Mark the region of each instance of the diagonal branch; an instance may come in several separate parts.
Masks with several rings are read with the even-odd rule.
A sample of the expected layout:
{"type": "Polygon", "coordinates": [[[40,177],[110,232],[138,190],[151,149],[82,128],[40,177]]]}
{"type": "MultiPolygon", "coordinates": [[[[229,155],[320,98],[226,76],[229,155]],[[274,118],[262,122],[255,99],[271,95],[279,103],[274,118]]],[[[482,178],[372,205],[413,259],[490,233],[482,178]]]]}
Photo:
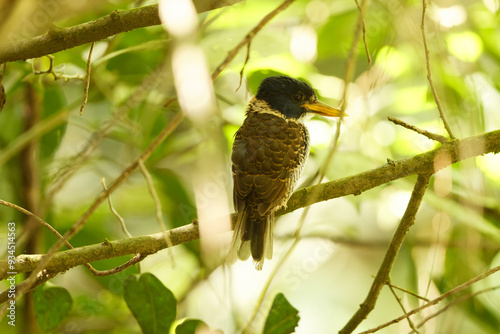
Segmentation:
{"type": "Polygon", "coordinates": [[[394,263],[404,240],[411,227],[415,222],[415,218],[431,178],[432,174],[420,174],[416,183],[406,210],[396,231],[392,239],[385,256],[368,294],[365,300],[360,306],[358,310],[351,318],[345,326],[338,332],[342,334],[347,333],[352,333],[356,328],[368,315],[374,308],[379,295],[383,287],[388,280],[394,263]]]}
{"type": "Polygon", "coordinates": [[[442,144],[448,141],[449,140],[445,137],[438,134],[432,133],[428,131],[424,130],[400,120],[390,116],[388,116],[388,120],[394,123],[394,124],[402,126],[408,129],[416,132],[427,137],[428,138],[439,142],[442,144]]]}
{"type": "MultiPolygon", "coordinates": [[[[169,234],[173,246],[199,239],[199,235],[197,224],[188,224],[165,232],[113,241],[106,241],[101,243],[74,248],[56,253],[46,265],[45,270],[50,273],[60,273],[79,265],[116,257],[140,253],[146,255],[155,253],[168,247],[170,243],[166,240],[165,235],[169,234]]],[[[20,273],[32,271],[42,259],[46,255],[30,255],[20,255],[16,257],[15,272],[20,273]]],[[[6,259],[0,262],[0,279],[4,279],[10,275],[7,275],[8,268],[6,259]]]]}
{"type": "MultiPolygon", "coordinates": [[[[157,25],[161,24],[158,12],[158,4],[127,10],[115,10],[108,15],[76,26],[63,28],[53,25],[46,34],[28,39],[13,42],[0,45],[0,64],[13,61],[35,58],[58,52],[88,43],[99,41],[114,35],[140,28],[157,25]]],[[[194,3],[199,13],[227,6],[241,1],[242,0],[220,1],[211,1],[195,0],[194,3]]]]}
{"type": "Polygon", "coordinates": [[[277,216],[293,211],[299,208],[319,202],[348,195],[358,195],[363,192],[385,183],[411,175],[433,173],[452,164],[465,159],[490,153],[500,153],[500,129],[480,135],[470,137],[446,143],[435,149],[415,156],[396,161],[392,161],[378,168],[333,181],[320,184],[316,186],[304,188],[297,190],[290,199],[287,204],[287,208],[282,209],[276,213],[277,216]],[[309,200],[310,193],[318,191],[319,195],[311,204],[309,200]],[[450,159],[435,159],[445,155],[450,159]]]}

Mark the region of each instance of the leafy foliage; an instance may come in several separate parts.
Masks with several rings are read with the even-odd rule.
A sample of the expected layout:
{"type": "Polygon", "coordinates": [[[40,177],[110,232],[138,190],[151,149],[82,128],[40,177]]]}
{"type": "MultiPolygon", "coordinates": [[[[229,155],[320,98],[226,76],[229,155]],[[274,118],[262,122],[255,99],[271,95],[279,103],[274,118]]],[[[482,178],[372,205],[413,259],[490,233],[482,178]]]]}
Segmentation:
{"type": "Polygon", "coordinates": [[[41,287],[36,289],[33,295],[35,313],[39,327],[43,333],[48,333],[55,332],[58,327],[60,326],[63,321],[71,312],[73,301],[71,295],[65,288],[59,287],[41,287]]]}
{"type": "Polygon", "coordinates": [[[142,329],[143,333],[149,334],[152,333],[167,333],[176,317],[176,309],[177,303],[175,298],[171,291],[166,288],[153,274],[145,273],[138,278],[135,276],[129,276],[125,282],[124,287],[124,298],[128,306],[131,310],[142,329]]]}
{"type": "MultiPolygon", "coordinates": [[[[134,275],[129,276],[125,282],[124,287],[124,298],[129,308],[141,327],[143,333],[168,333],[173,326],[177,313],[177,302],[172,292],[155,276],[149,273],[145,273],[138,277],[134,275]]],[[[202,325],[206,326],[201,320],[195,319],[187,319],[175,327],[175,334],[194,334],[197,328],[202,325]]]]}
{"type": "Polygon", "coordinates": [[[175,334],[195,334],[197,329],[197,328],[204,323],[200,320],[194,319],[188,319],[179,324],[175,329],[175,334]]]}
{"type": "Polygon", "coordinates": [[[272,305],[268,316],[266,320],[263,333],[266,334],[286,334],[293,333],[298,324],[300,318],[298,315],[299,311],[292,306],[281,292],[275,298],[272,305]]]}

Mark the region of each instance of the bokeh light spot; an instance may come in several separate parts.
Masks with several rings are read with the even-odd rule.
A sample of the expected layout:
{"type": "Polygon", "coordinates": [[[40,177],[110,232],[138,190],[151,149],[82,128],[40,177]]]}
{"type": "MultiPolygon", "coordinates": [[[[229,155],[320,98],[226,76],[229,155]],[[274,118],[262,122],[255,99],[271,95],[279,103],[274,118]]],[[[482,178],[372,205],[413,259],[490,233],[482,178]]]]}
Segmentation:
{"type": "Polygon", "coordinates": [[[457,58],[463,61],[472,62],[476,62],[483,51],[483,44],[480,38],[474,33],[469,31],[470,32],[465,32],[450,34],[447,36],[446,40],[449,52],[457,58]]]}
{"type": "Polygon", "coordinates": [[[307,62],[311,62],[316,59],[317,51],[317,35],[315,30],[311,26],[307,25],[301,25],[294,29],[292,33],[290,44],[290,51],[294,58],[300,61],[307,62]]]}

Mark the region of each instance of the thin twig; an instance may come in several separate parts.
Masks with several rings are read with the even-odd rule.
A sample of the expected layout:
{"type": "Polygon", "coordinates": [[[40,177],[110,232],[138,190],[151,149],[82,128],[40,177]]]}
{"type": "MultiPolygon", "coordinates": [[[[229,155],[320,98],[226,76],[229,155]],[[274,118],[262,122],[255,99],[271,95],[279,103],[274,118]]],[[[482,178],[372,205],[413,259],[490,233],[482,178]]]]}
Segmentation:
{"type": "Polygon", "coordinates": [[[443,144],[449,140],[446,137],[436,134],[430,132],[419,128],[403,121],[390,116],[388,116],[388,120],[394,123],[394,124],[402,126],[408,129],[416,132],[432,140],[438,141],[439,142],[443,144]]]}
{"type": "Polygon", "coordinates": [[[368,62],[367,67],[370,67],[372,62],[372,61],[368,46],[366,39],[366,27],[364,17],[364,11],[357,0],[355,0],[355,2],[357,6],[360,13],[361,18],[362,32],[362,36],[364,44],[365,50],[367,56],[368,62]]]}
{"type": "Polygon", "coordinates": [[[162,206],[156,191],[154,187],[154,184],[151,176],[144,164],[144,163],[141,159],[139,162],[139,166],[142,173],[146,181],[150,194],[152,197],[155,205],[156,211],[156,216],[159,226],[162,231],[166,231],[167,230],[163,220],[162,207],[162,206]]]}
{"type": "Polygon", "coordinates": [[[49,69],[45,71],[36,71],[35,69],[34,73],[35,75],[46,74],[50,73],[51,74],[54,76],[54,80],[57,80],[58,78],[53,68],[54,62],[54,56],[50,54],[46,55],[46,56],[49,60],[49,69]]]}
{"type": "Polygon", "coordinates": [[[485,272],[462,284],[448,291],[440,296],[421,306],[412,310],[405,314],[397,318],[376,327],[360,333],[358,334],[365,334],[374,333],[382,329],[391,325],[399,322],[410,316],[418,313],[425,309],[430,307],[439,303],[445,299],[459,292],[460,292],[479,281],[484,279],[489,276],[499,271],[500,271],[500,265],[485,272]]]}
{"type": "Polygon", "coordinates": [[[144,255],[139,253],[135,255],[135,256],[125,263],[115,268],[107,270],[96,271],[92,271],[95,276],[106,276],[115,274],[125,270],[126,269],[140,262],[144,259],[145,259],[147,255],[144,255]]]}
{"type": "Polygon", "coordinates": [[[425,15],[427,7],[426,0],[422,0],[423,8],[422,7],[421,28],[426,62],[427,76],[434,98],[436,104],[441,118],[443,122],[445,128],[449,135],[451,139],[456,139],[452,132],[450,127],[446,119],[436,90],[433,82],[430,64],[430,53],[428,47],[425,30],[425,15]]]}
{"type": "Polygon", "coordinates": [[[421,296],[413,292],[398,286],[394,285],[390,282],[385,283],[391,288],[399,290],[405,293],[413,296],[417,298],[425,301],[427,302],[431,301],[428,298],[421,296]]]}
{"type": "Polygon", "coordinates": [[[343,334],[352,333],[357,327],[368,315],[374,308],[381,290],[387,282],[394,263],[403,242],[409,230],[414,223],[416,215],[420,206],[423,197],[430,181],[431,174],[423,174],[419,175],[405,212],[397,229],[392,239],[382,263],[367,296],[356,313],[351,318],[347,323],[338,333],[343,334]]]}
{"type": "Polygon", "coordinates": [[[230,51],[224,61],[216,68],[212,74],[212,80],[216,81],[215,80],[220,74],[235,57],[241,48],[248,44],[249,41],[267,24],[277,15],[284,10],[294,2],[294,0],[285,0],[284,2],[264,17],[242,40],[239,44],[230,51]]]}
{"type": "MultiPolygon", "coordinates": [[[[127,237],[131,238],[133,237],[130,233],[127,228],[124,220],[120,215],[114,208],[112,204],[111,196],[110,193],[107,197],[110,210],[113,213],[120,223],[122,230],[127,237]]],[[[105,182],[105,178],[103,177],[102,176],[101,181],[104,190],[108,192],[108,189],[105,182]]]]}
{"type": "Polygon", "coordinates": [[[91,59],[92,52],[95,44],[95,42],[92,42],[89,52],[87,62],[87,64],[85,82],[84,94],[82,104],[80,110],[80,117],[82,114],[84,109],[87,102],[90,82],[91,59]]]}
{"type": "MultiPolygon", "coordinates": [[[[396,293],[394,286],[391,283],[390,285],[390,280],[389,278],[387,283],[386,283],[389,287],[391,292],[395,298],[401,308],[404,313],[408,313],[407,312],[403,304],[401,299],[396,293]]],[[[410,317],[407,318],[407,319],[409,326],[414,332],[418,333],[418,331],[410,317]]]]}
{"type": "MultiPolygon", "coordinates": [[[[150,193],[153,199],[155,205],[156,211],[156,218],[162,232],[167,232],[167,230],[163,220],[162,206],[154,186],[154,184],[151,176],[144,164],[142,160],[139,160],[139,166],[141,171],[145,179],[150,193]]],[[[175,260],[171,249],[173,246],[169,233],[165,233],[165,239],[167,243],[168,247],[168,251],[173,265],[175,268],[175,260]]]]}
{"type": "Polygon", "coordinates": [[[51,74],[54,78],[54,80],[63,79],[66,81],[68,81],[72,79],[84,80],[85,79],[83,75],[78,74],[72,75],[68,75],[56,72],[54,68],[54,64],[55,58],[53,55],[50,54],[45,56],[49,59],[49,68],[45,71],[34,71],[35,76],[36,75],[47,74],[51,74]]]}
{"type": "Polygon", "coordinates": [[[244,70],[248,62],[250,57],[251,43],[252,40],[249,40],[247,44],[247,52],[245,60],[242,67],[240,71],[239,78],[239,84],[235,91],[236,92],[238,91],[242,84],[242,82],[244,70]]]}
{"type": "Polygon", "coordinates": [[[496,290],[500,288],[500,286],[494,286],[489,288],[488,288],[478,291],[474,293],[468,294],[457,299],[451,302],[436,312],[428,316],[424,319],[418,324],[417,323],[417,328],[421,328],[425,323],[445,312],[450,308],[453,307],[462,302],[475,297],[478,295],[488,292],[496,290]]]}
{"type": "MultiPolygon", "coordinates": [[[[48,223],[37,215],[24,208],[17,205],[4,200],[0,200],[0,205],[5,205],[3,206],[9,207],[18,211],[29,217],[33,218],[43,226],[45,227],[52,233],[60,239],[64,238],[63,237],[59,232],[48,223]]],[[[63,243],[69,248],[73,248],[73,247],[67,240],[63,243]]]]}

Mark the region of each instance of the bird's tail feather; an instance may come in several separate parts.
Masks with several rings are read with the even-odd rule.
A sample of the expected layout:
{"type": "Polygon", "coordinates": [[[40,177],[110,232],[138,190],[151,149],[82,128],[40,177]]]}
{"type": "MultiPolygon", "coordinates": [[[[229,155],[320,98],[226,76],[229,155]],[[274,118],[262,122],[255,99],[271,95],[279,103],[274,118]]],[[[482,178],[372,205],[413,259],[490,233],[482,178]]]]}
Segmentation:
{"type": "Polygon", "coordinates": [[[249,256],[250,252],[249,246],[245,248],[249,249],[245,252],[241,252],[243,240],[245,234],[246,222],[249,213],[245,209],[238,213],[238,214],[232,238],[230,249],[226,259],[227,264],[232,264],[236,262],[238,258],[242,258],[242,255],[246,255],[246,257],[242,260],[246,260],[249,256]]]}
{"type": "Polygon", "coordinates": [[[226,260],[227,263],[232,264],[239,258],[241,260],[247,260],[251,253],[254,261],[254,265],[257,270],[261,270],[265,259],[272,259],[273,248],[274,213],[268,216],[255,218],[248,214],[248,210],[246,208],[239,212],[232,239],[231,247],[226,260]]]}

